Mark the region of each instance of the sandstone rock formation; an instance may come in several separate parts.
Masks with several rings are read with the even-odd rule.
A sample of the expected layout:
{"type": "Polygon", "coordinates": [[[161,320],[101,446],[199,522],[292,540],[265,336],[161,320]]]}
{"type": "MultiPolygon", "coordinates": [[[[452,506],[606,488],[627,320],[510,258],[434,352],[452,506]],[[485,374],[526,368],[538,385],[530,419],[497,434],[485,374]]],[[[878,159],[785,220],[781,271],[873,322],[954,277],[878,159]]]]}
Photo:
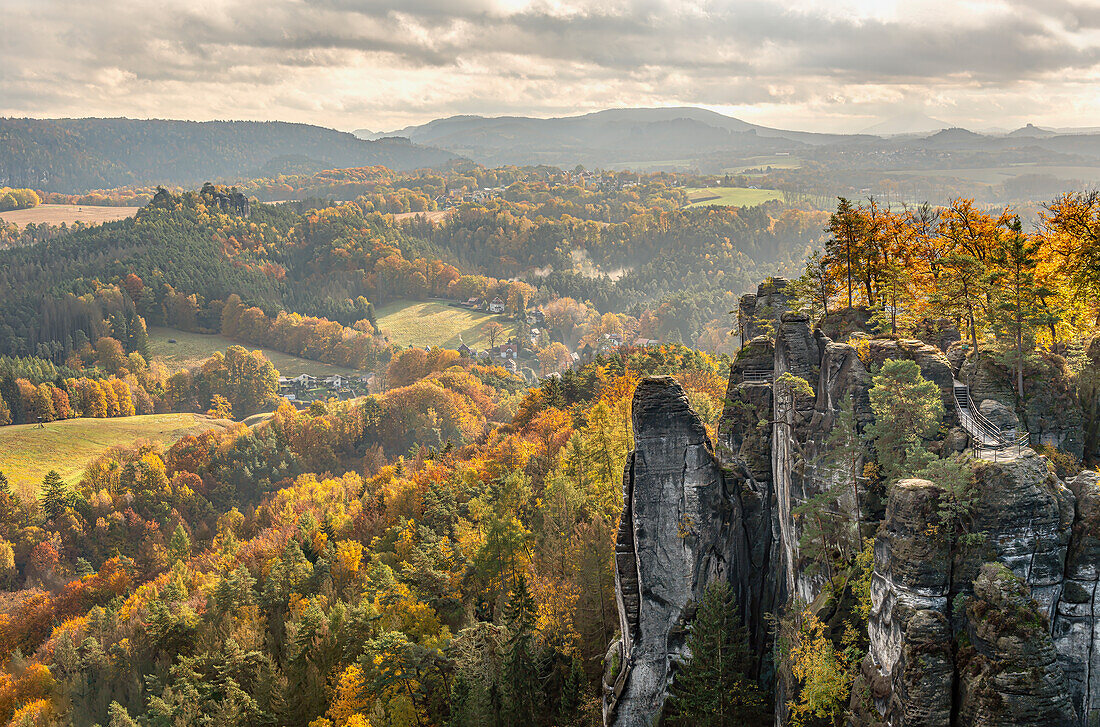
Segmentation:
{"type": "Polygon", "coordinates": [[[870,648],[861,671],[874,693],[879,720],[865,714],[861,724],[914,725],[1077,724],[1069,668],[1083,668],[1051,635],[1051,623],[1064,595],[1066,553],[1074,520],[1074,495],[1052,474],[1044,459],[1032,454],[1014,460],[980,463],[976,469],[979,502],[971,526],[976,542],[964,545],[944,531],[939,507],[946,495],[939,484],[923,480],[902,480],[891,489],[885,520],[876,539],[871,614],[868,625],[870,648]],[[953,705],[949,696],[957,689],[959,696],[953,705]],[[1000,710],[1009,704],[1011,715],[1000,710]]]}
{"type": "MultiPolygon", "coordinates": [[[[729,386],[714,448],[677,384],[663,377],[642,380],[634,399],[635,446],[624,472],[624,511],[618,536],[616,568],[622,636],[608,651],[604,705],[606,725],[651,725],[660,716],[677,663],[687,657],[684,644],[695,602],[709,582],[721,578],[733,585],[761,678],[774,674],[771,619],[795,598],[806,604],[823,601],[825,581],[800,551],[801,524],[792,512],[807,499],[833,488],[836,475],[827,464],[828,445],[843,403],[851,401],[858,431],[874,420],[868,399],[872,371],[888,359],[910,359],[939,387],[944,401],[943,440],[934,448],[945,454],[966,449],[968,438],[955,412],[954,379],[969,378],[974,399],[1008,424],[1010,415],[1038,441],[1084,450],[1081,405],[1066,405],[1068,385],[1055,360],[1045,363],[1053,381],[1033,398],[1060,410],[1043,413],[1032,401],[1017,409],[994,364],[974,363],[950,334],[927,343],[852,332],[845,344],[831,340],[788,304],[785,281],[769,280],[738,309],[746,341],[731,365],[729,386]],[[809,382],[812,394],[791,385],[791,375],[809,382]]],[[[833,516],[860,519],[863,536],[875,538],[867,653],[851,696],[851,726],[1088,725],[1100,721],[1100,625],[1097,621],[1100,575],[1100,480],[1090,471],[1062,483],[1047,460],[1025,449],[1020,457],[973,463],[976,503],[961,530],[948,532],[942,513],[950,494],[941,483],[908,478],[884,491],[869,480],[839,496],[833,516]]],[[[776,685],[776,724],[786,724],[786,696],[800,687],[781,672],[776,685]]]]}
{"type": "Polygon", "coordinates": [[[617,538],[616,579],[622,636],[610,659],[620,664],[609,682],[604,705],[605,722],[622,727],[648,726],[661,711],[676,662],[685,656],[684,638],[691,607],[712,580],[722,578],[738,584],[743,581],[742,571],[748,561],[739,499],[731,497],[703,425],[691,409],[682,388],[670,377],[651,377],[640,382],[633,401],[634,450],[630,453],[624,477],[624,512],[617,538]]]}

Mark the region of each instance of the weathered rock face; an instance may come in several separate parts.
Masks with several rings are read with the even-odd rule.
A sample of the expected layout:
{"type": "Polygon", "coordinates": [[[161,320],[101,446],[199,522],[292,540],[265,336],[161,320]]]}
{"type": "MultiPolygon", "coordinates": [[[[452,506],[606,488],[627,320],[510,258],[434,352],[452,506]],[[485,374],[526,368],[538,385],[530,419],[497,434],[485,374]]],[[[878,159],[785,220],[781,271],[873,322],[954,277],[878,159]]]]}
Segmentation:
{"type": "Polygon", "coordinates": [[[762,335],[773,335],[783,315],[790,310],[789,297],[786,292],[788,281],[781,278],[769,278],[760,285],[756,294],[742,296],[739,306],[739,324],[742,331],[742,340],[747,341],[762,335]]]}
{"type": "Polygon", "coordinates": [[[685,656],[684,640],[691,607],[711,581],[721,578],[740,585],[748,560],[740,502],[727,491],[726,482],[702,423],[691,409],[682,389],[671,377],[651,377],[640,382],[633,399],[634,450],[630,453],[624,477],[624,511],[618,536],[616,554],[616,580],[622,637],[609,661],[619,663],[618,673],[609,676],[604,703],[605,723],[622,727],[649,726],[662,709],[676,663],[685,656]]]}
{"type": "Polygon", "coordinates": [[[870,335],[874,333],[871,323],[872,312],[863,306],[831,312],[827,315],[822,317],[818,326],[822,333],[834,341],[847,342],[852,334],[859,333],[870,335]]]}
{"type": "MultiPolygon", "coordinates": [[[[1055,478],[1042,457],[1027,455],[1014,460],[975,463],[978,497],[971,524],[972,532],[983,535],[981,544],[951,548],[939,511],[945,494],[938,483],[906,479],[891,489],[885,521],[876,540],[871,613],[868,625],[871,645],[863,669],[865,680],[873,689],[881,725],[913,725],[1078,724],[1076,705],[1082,703],[1091,672],[1074,647],[1090,643],[1092,622],[1067,621],[1060,627],[1055,614],[1067,613],[1066,596],[1078,598],[1067,589],[1067,551],[1075,521],[1074,494],[1055,478]],[[1069,635],[1088,628],[1088,639],[1069,635]],[[964,614],[956,604],[968,604],[964,614]]],[[[1100,488],[1095,489],[1096,503],[1100,506],[1100,488]]]]}
{"type": "Polygon", "coordinates": [[[980,404],[978,408],[980,413],[1003,432],[1008,432],[1015,433],[1019,426],[1019,421],[1016,415],[1011,408],[994,399],[985,399],[980,404]]]}
{"type": "Polygon", "coordinates": [[[774,613],[787,598],[775,535],[778,525],[771,456],[773,401],[773,388],[770,380],[758,378],[746,381],[745,372],[774,369],[774,346],[769,338],[761,336],[748,342],[732,363],[727,399],[719,424],[717,454],[724,467],[726,481],[732,495],[739,497],[748,550],[748,562],[742,591],[741,605],[752,648],[763,659],[767,652],[768,624],[763,614],[774,613]]]}
{"type": "Polygon", "coordinates": [[[1097,583],[1100,578],[1100,485],[1095,471],[1084,471],[1068,483],[1075,497],[1075,517],[1065,570],[1065,578],[1054,618],[1053,635],[1074,707],[1080,716],[1082,725],[1093,724],[1100,716],[1100,639],[1097,583]]]}
{"type": "MultiPolygon", "coordinates": [[[[973,366],[949,335],[941,342],[955,358],[926,342],[854,334],[842,344],[813,329],[805,316],[789,310],[784,281],[771,280],[741,302],[741,322],[750,337],[732,364],[727,395],[714,450],[678,386],[668,378],[648,378],[639,385],[634,402],[635,443],[624,474],[625,507],[618,537],[616,569],[623,637],[608,651],[604,708],[608,725],[650,725],[660,716],[676,663],[685,656],[684,639],[695,601],[713,579],[733,584],[761,676],[773,674],[770,617],[781,614],[792,598],[823,603],[824,578],[800,551],[801,525],[792,512],[809,498],[834,488],[837,466],[827,456],[842,405],[851,400],[858,432],[873,420],[868,395],[872,370],[888,359],[911,359],[942,392],[946,438],[933,449],[946,454],[964,449],[968,440],[955,415],[953,381],[970,377],[975,402],[989,401],[984,410],[1007,425],[1016,414],[1038,442],[1056,436],[1062,444],[1084,441],[1072,412],[1040,413],[1033,403],[1020,410],[1006,404],[995,367],[973,366]],[[806,379],[813,395],[795,395],[789,376],[806,379]]],[[[832,515],[849,519],[858,508],[864,536],[875,538],[868,653],[851,696],[851,726],[1086,725],[1100,721],[1100,626],[1097,621],[1100,575],[1100,480],[1088,471],[1063,485],[1045,459],[1027,450],[1016,459],[973,463],[977,497],[965,525],[975,539],[963,540],[946,530],[942,513],[950,498],[942,483],[913,479],[894,484],[887,493],[867,483],[838,495],[832,515]]],[[[786,724],[785,704],[798,685],[781,669],[776,683],[776,725],[786,724]]],[[[1042,401],[1059,408],[1065,398],[1065,378],[1055,369],[1042,401]]],[[[856,455],[858,472],[872,452],[864,449],[856,455]]]]}
{"type": "Polygon", "coordinates": [[[1078,720],[1070,700],[1064,676],[1040,605],[1032,599],[1029,589],[1013,571],[998,562],[984,564],[974,584],[974,593],[967,606],[967,631],[973,652],[965,654],[960,676],[960,693],[959,724],[986,727],[1002,726],[1067,727],[1077,724],[1078,720]]]}
{"type": "Polygon", "coordinates": [[[949,725],[951,713],[951,688],[954,682],[954,658],[946,616],[950,589],[950,556],[948,539],[929,537],[929,526],[935,521],[941,492],[937,485],[926,480],[911,479],[899,482],[891,492],[884,523],[875,543],[875,569],[871,586],[872,610],[868,624],[870,650],[862,671],[878,684],[874,705],[886,723],[898,725],[949,725]]]}

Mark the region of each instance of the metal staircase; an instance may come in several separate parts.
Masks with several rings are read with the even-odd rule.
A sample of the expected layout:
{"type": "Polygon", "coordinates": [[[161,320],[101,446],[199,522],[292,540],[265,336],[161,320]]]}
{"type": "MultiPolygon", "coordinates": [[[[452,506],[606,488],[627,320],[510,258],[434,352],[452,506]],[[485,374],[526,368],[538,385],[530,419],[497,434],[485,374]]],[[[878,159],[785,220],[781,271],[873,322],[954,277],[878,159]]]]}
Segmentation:
{"type": "Polygon", "coordinates": [[[985,453],[990,453],[995,460],[999,454],[1005,455],[1012,454],[1009,450],[1014,450],[1018,456],[1020,448],[1029,442],[1029,436],[1026,432],[1019,435],[1011,435],[1006,433],[981,414],[971,397],[968,386],[956,380],[954,380],[954,398],[960,423],[970,436],[973,442],[973,448],[980,457],[985,453]]]}

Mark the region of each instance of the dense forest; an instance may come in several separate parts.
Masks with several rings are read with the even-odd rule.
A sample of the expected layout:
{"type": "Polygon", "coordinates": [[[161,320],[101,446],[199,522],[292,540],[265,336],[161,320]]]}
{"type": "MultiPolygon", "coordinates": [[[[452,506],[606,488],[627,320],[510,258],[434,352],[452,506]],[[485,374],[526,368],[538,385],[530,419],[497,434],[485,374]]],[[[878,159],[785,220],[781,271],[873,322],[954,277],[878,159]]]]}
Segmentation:
{"type": "Polygon", "coordinates": [[[252,177],[306,167],[314,171],[336,167],[352,167],[379,164],[402,170],[443,164],[454,156],[447,152],[413,145],[402,139],[388,139],[374,142],[361,140],[349,134],[310,125],[275,122],[223,121],[202,122],[124,119],[55,119],[51,120],[0,118],[0,184],[69,193],[155,183],[193,186],[207,179],[252,177]]]}
{"type": "MultiPolygon", "coordinates": [[[[233,294],[273,318],[281,311],[328,320],[352,329],[360,320],[372,324],[370,306],[436,296],[454,300],[501,296],[513,316],[563,297],[584,305],[580,318],[628,312],[645,338],[727,345],[728,316],[737,296],[767,271],[796,272],[821,232],[826,216],[781,207],[680,209],[684,195],[664,176],[613,175],[606,184],[565,183],[566,175],[548,179],[542,170],[530,170],[524,182],[512,182],[504,196],[462,202],[447,220],[399,219],[377,213],[378,202],[365,194],[348,203],[305,202],[244,207],[227,202],[236,192],[212,185],[179,195],[162,190],[134,218],[62,234],[41,226],[11,234],[11,249],[0,251],[0,349],[14,355],[36,355],[62,363],[72,351],[107,334],[127,344],[137,315],[149,325],[168,325],[186,330],[220,331],[224,301],[233,294]]],[[[453,173],[443,180],[433,175],[413,176],[434,193],[438,184],[460,190],[516,177],[518,170],[475,171],[453,173]]],[[[414,193],[411,181],[386,180],[385,189],[414,193]]],[[[574,331],[551,330],[554,340],[566,340],[574,331]]],[[[254,336],[241,342],[269,345],[254,336]]]]}
{"type": "MultiPolygon", "coordinates": [[[[605,651],[618,632],[614,566],[636,386],[647,375],[673,375],[712,441],[725,414],[751,416],[726,401],[731,368],[773,342],[757,340],[732,361],[680,345],[727,347],[739,296],[767,271],[805,271],[787,287],[793,303],[840,340],[849,337],[868,370],[870,425],[844,402],[828,440],[828,466],[849,474],[791,511],[800,523],[801,565],[853,608],[839,636],[812,612],[794,609],[774,623],[775,648],[762,661],[751,654],[733,593],[716,586],[700,601],[690,637],[694,654],[673,685],[669,718],[686,725],[719,708],[736,724],[766,724],[777,672],[792,674],[802,686],[787,708],[807,724],[834,724],[843,717],[867,645],[863,635],[872,559],[862,519],[836,516],[847,491],[884,490],[907,473],[960,481],[950,523],[961,530],[973,505],[961,462],[932,445],[943,409],[939,392],[911,361],[875,363],[875,348],[958,329],[965,354],[1004,374],[1027,417],[1035,383],[1049,371],[1065,378],[1083,366],[1082,338],[1095,329],[1100,196],[1071,194],[1049,203],[1036,229],[1025,229],[1011,210],[983,210],[963,199],[945,208],[896,209],[842,200],[832,215],[769,204],[752,208],[684,208],[684,193],[669,175],[588,175],[547,169],[456,169],[438,175],[359,170],[345,202],[326,201],[323,185],[341,175],[300,175],[289,182],[318,196],[275,205],[251,201],[239,189],[157,190],[134,218],[91,228],[34,229],[23,243],[0,253],[0,425],[184,410],[253,421],[159,445],[140,442],[103,452],[72,485],[52,471],[39,485],[14,487],[0,479],[0,696],[0,724],[353,726],[599,725],[605,651]],[[507,317],[537,311],[544,334],[528,343],[544,377],[535,384],[491,362],[437,347],[399,348],[388,341],[374,306],[402,300],[486,298],[499,296],[507,317]],[[148,325],[220,333],[238,342],[377,373],[382,385],[363,397],[295,405],[278,397],[278,371],[259,353],[234,345],[193,368],[170,374],[149,356],[148,325]],[[874,445],[867,468],[850,467],[862,437],[874,445]],[[394,216],[415,201],[444,216],[394,216]]],[[[812,396],[813,384],[789,373],[775,382],[796,397],[812,396]]],[[[1049,449],[1053,463],[1076,472],[1079,458],[1049,449]]]]}
{"type": "Polygon", "coordinates": [[[611,559],[622,464],[630,444],[629,397],[640,374],[677,373],[700,410],[716,418],[724,386],[722,371],[706,356],[681,348],[624,351],[530,390],[503,370],[454,360],[380,396],[295,410],[283,403],[268,423],[183,439],[167,449],[145,446],[106,453],[73,489],[49,474],[39,496],[0,485],[0,578],[19,593],[13,607],[0,611],[0,720],[39,725],[60,719],[82,724],[474,725],[483,724],[596,725],[600,714],[594,688],[604,647],[616,628],[611,559]]]}

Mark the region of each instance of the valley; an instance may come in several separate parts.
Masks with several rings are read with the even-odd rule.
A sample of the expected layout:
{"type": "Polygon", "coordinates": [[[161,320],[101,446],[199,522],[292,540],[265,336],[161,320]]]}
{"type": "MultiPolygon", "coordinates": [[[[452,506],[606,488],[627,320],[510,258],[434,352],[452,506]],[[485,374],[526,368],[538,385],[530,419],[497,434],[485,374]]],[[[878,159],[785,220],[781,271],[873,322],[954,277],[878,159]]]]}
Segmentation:
{"type": "MultiPolygon", "coordinates": [[[[1099,561],[1090,511],[1100,500],[1096,248],[1100,197],[1086,189],[1043,196],[1089,166],[1085,159],[1005,160],[1038,153],[995,135],[940,134],[873,141],[745,128],[704,114],[687,115],[751,146],[734,154],[712,149],[714,171],[563,168],[450,160],[436,168],[328,167],[300,159],[227,183],[162,188],[132,185],[86,193],[20,189],[21,198],[141,201],[110,225],[0,225],[0,587],[0,723],[55,727],[51,713],[75,724],[282,724],[306,727],[529,725],[533,727],[640,727],[666,711],[677,724],[704,724],[728,695],[723,726],[886,727],[927,711],[937,727],[1083,725],[1100,713],[1091,693],[1094,617],[1084,609],[1099,561]],[[928,161],[956,142],[970,166],[928,161]],[[934,189],[943,204],[902,205],[934,189]],[[990,201],[1009,193],[1025,200],[1009,208],[990,201]],[[1012,690],[993,677],[1013,673],[1012,690]]],[[[597,125],[633,124],[640,138],[684,125],[672,112],[598,116],[597,125]]],[[[354,154],[380,151],[340,137],[325,137],[354,154]]],[[[422,155],[436,136],[395,144],[422,155]]]]}

